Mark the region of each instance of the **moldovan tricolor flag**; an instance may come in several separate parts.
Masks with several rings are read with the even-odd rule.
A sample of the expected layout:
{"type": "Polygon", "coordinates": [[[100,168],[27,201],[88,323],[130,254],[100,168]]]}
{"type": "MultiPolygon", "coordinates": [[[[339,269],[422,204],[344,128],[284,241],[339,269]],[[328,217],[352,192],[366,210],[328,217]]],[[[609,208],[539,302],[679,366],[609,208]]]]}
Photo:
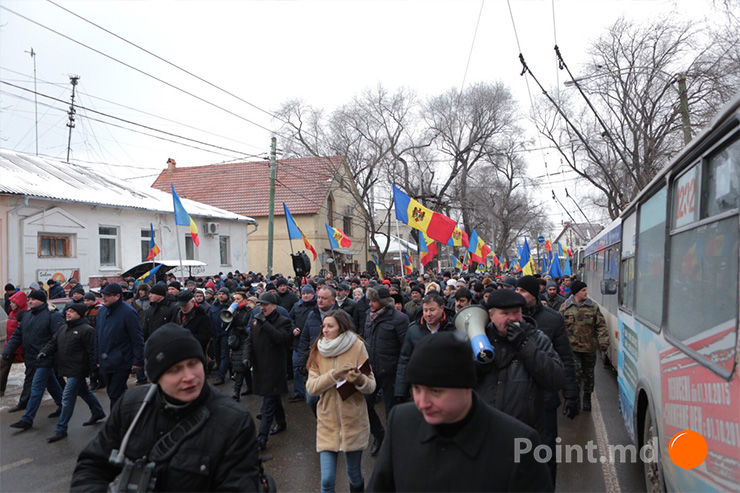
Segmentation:
{"type": "Polygon", "coordinates": [[[422,265],[426,266],[428,262],[432,260],[436,256],[438,252],[438,248],[436,242],[432,239],[428,237],[421,231],[419,231],[419,242],[420,260],[422,265]]]}
{"type": "Polygon", "coordinates": [[[410,275],[412,273],[413,269],[411,258],[407,245],[407,251],[403,253],[403,258],[404,270],[406,275],[410,275]]]}
{"type": "Polygon", "coordinates": [[[146,261],[152,260],[160,253],[160,249],[156,244],[154,240],[154,236],[153,225],[154,224],[150,223],[150,233],[149,252],[146,261]]]}
{"type": "Polygon", "coordinates": [[[198,229],[195,223],[183,206],[174,188],[174,186],[171,182],[171,189],[173,198],[175,221],[176,225],[189,226],[189,227],[193,242],[197,246],[199,246],[198,229]]]}
{"type": "Polygon", "coordinates": [[[457,223],[452,219],[425,207],[419,202],[409,196],[393,185],[393,190],[396,219],[408,225],[412,228],[424,232],[428,237],[441,243],[446,244],[452,235],[457,223]]]}
{"type": "Polygon", "coordinates": [[[487,256],[491,253],[491,249],[478,235],[475,229],[474,229],[471,234],[468,250],[470,252],[470,256],[471,260],[477,263],[481,264],[485,264],[485,260],[487,256]]]}
{"type": "Polygon", "coordinates": [[[469,247],[469,239],[468,235],[464,231],[457,227],[455,227],[451,236],[447,243],[447,246],[456,246],[469,247]]]}
{"type": "Polygon", "coordinates": [[[325,223],[326,228],[330,243],[331,249],[336,249],[342,247],[347,247],[351,246],[351,240],[340,230],[329,225],[325,223]]]}
{"type": "Polygon", "coordinates": [[[302,231],[297,225],[285,202],[283,202],[284,211],[290,240],[295,239],[301,238],[304,242],[305,248],[311,252],[313,256],[313,260],[317,260],[317,253],[315,249],[302,231]]]}

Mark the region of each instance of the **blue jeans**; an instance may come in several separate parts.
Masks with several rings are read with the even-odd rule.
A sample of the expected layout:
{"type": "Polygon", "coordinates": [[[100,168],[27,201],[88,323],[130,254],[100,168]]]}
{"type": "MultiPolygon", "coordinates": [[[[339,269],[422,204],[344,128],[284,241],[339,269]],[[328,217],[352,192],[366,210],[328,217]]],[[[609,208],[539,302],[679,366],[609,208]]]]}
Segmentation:
{"type": "Polygon", "coordinates": [[[106,386],[106,392],[110,401],[110,409],[112,410],[116,402],[123,394],[127,388],[127,380],[130,373],[128,369],[123,370],[105,371],[101,369],[100,375],[106,386]]]}
{"type": "Polygon", "coordinates": [[[306,394],[305,387],[304,377],[301,371],[298,363],[299,357],[299,353],[297,350],[293,350],[292,354],[292,358],[293,388],[293,395],[303,398],[306,394]]]}
{"type": "Polygon", "coordinates": [[[286,418],[280,395],[267,395],[263,397],[263,403],[260,411],[262,416],[259,429],[258,439],[266,443],[268,438],[270,429],[274,420],[278,425],[282,426],[286,424],[286,418]]]}
{"type": "Polygon", "coordinates": [[[55,431],[58,433],[66,432],[68,424],[73,414],[78,394],[89,407],[93,417],[105,416],[104,411],[100,403],[88,386],[84,377],[69,377],[65,386],[62,397],[62,411],[57,423],[55,431]]]}
{"type": "Polygon", "coordinates": [[[52,368],[36,368],[32,381],[30,396],[24,416],[20,419],[32,425],[41,402],[45,390],[47,390],[57,405],[62,406],[62,389],[52,368]]]}
{"type": "MultiPolygon", "coordinates": [[[[338,452],[328,451],[320,451],[321,482],[321,493],[332,493],[335,491],[336,471],[338,452]]],[[[345,458],[347,473],[350,485],[354,489],[358,489],[364,485],[364,480],[361,467],[362,450],[345,452],[345,458]]]]}
{"type": "Polygon", "coordinates": [[[320,396],[313,396],[309,394],[306,392],[305,396],[307,405],[310,407],[315,417],[317,416],[317,406],[320,396]]]}
{"type": "Polygon", "coordinates": [[[217,343],[218,367],[218,378],[225,380],[227,371],[230,365],[230,361],[228,341],[228,333],[223,333],[216,339],[217,343]]]}

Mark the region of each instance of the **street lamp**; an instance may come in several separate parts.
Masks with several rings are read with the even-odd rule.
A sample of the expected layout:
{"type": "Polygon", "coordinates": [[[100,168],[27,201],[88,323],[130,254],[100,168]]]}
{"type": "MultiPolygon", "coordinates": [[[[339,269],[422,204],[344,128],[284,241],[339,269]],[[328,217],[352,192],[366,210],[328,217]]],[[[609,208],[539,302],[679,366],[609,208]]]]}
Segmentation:
{"type": "MultiPolygon", "coordinates": [[[[671,85],[675,82],[678,82],[679,108],[682,119],[682,124],[685,144],[689,143],[691,139],[691,132],[685,74],[680,72],[673,75],[663,70],[652,67],[628,67],[613,71],[601,72],[587,76],[575,78],[564,82],[565,87],[577,87],[577,83],[605,76],[606,75],[618,73],[628,70],[652,70],[661,75],[667,78],[666,85],[671,85]]],[[[604,67],[600,65],[597,65],[598,70],[604,67]]]]}

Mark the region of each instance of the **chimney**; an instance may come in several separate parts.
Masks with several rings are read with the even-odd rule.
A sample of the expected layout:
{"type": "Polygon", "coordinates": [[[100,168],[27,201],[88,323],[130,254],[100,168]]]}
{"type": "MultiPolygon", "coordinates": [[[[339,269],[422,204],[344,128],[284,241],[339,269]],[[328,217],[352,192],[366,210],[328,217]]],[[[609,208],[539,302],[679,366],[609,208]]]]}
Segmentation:
{"type": "Polygon", "coordinates": [[[176,161],[172,158],[168,158],[167,162],[168,168],[167,166],[167,171],[170,172],[174,171],[176,168],[176,161]]]}

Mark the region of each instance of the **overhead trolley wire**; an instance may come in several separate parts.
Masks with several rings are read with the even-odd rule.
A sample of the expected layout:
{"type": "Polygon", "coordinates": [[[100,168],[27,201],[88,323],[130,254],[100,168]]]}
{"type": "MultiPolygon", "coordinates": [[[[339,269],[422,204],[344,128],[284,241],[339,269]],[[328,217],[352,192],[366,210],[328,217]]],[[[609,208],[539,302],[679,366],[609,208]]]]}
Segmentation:
{"type": "MultiPolygon", "coordinates": [[[[236,150],[187,137],[139,123],[96,110],[79,105],[75,105],[79,108],[109,118],[133,125],[174,137],[178,138],[199,144],[241,155],[260,158],[260,156],[236,150]]],[[[68,102],[40,92],[34,91],[0,79],[0,83],[28,92],[36,94],[45,98],[65,104],[68,102]]]]}
{"type": "Polygon", "coordinates": [[[167,86],[192,97],[200,101],[225,112],[244,121],[260,128],[271,134],[275,132],[274,131],[256,122],[204,98],[160,78],[106,53],[75,39],[41,23],[19,13],[1,4],[0,9],[5,10],[27,21],[98,54],[159,82],[167,86]]]}

